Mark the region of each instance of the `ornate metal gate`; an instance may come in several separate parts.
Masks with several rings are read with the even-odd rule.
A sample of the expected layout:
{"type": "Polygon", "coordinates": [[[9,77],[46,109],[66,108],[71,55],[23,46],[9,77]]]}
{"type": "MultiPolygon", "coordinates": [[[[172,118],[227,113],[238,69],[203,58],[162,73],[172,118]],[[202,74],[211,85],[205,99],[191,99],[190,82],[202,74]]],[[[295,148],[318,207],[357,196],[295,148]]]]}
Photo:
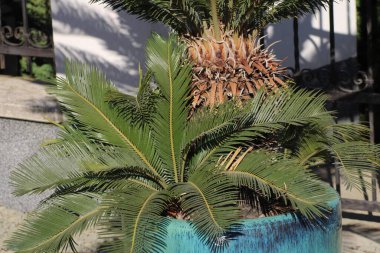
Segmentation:
{"type": "MultiPolygon", "coordinates": [[[[304,87],[322,89],[328,93],[333,106],[341,102],[345,102],[350,105],[365,106],[365,110],[368,122],[371,132],[370,138],[371,142],[379,142],[379,136],[376,136],[376,127],[380,127],[375,118],[380,116],[380,110],[376,111],[376,106],[380,105],[380,97],[379,88],[376,84],[374,74],[376,52],[375,48],[376,44],[377,15],[376,0],[360,0],[360,9],[358,14],[361,18],[361,24],[359,31],[363,41],[365,50],[357,53],[362,55],[362,59],[361,64],[358,64],[357,59],[351,59],[345,62],[336,62],[335,43],[334,12],[334,1],[330,0],[329,9],[330,32],[329,34],[330,46],[329,50],[330,62],[328,66],[316,70],[304,69],[300,69],[299,32],[299,25],[297,17],[293,20],[294,42],[294,50],[295,67],[289,69],[294,78],[298,84],[304,87]]],[[[364,192],[364,200],[342,199],[342,205],[344,209],[368,211],[371,216],[373,212],[380,212],[380,204],[377,197],[377,182],[379,175],[372,174],[371,186],[372,198],[368,199],[368,194],[364,192]]],[[[341,183],[339,171],[335,171],[335,186],[338,192],[341,193],[341,183]]],[[[347,108],[342,109],[347,111],[347,108]]]]}
{"type": "Polygon", "coordinates": [[[22,26],[13,26],[4,24],[3,11],[0,5],[0,69],[4,69],[6,64],[4,55],[16,55],[30,57],[37,57],[54,58],[53,42],[51,33],[50,35],[46,34],[40,30],[29,26],[27,8],[26,4],[26,0],[18,0],[13,3],[18,4],[22,14],[22,26]]]}

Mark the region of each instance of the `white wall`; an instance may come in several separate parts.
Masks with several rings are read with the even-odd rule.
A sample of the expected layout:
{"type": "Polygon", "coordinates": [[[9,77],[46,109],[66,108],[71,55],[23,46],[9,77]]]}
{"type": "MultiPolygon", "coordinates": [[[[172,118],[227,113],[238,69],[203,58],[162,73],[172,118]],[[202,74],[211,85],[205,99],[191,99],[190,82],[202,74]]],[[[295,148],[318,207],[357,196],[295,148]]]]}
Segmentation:
{"type": "MultiPolygon", "coordinates": [[[[300,62],[301,68],[317,68],[329,64],[330,61],[329,54],[330,43],[329,34],[330,29],[329,14],[328,8],[317,11],[315,15],[309,14],[299,18],[299,36],[300,62]]],[[[339,61],[347,59],[351,57],[356,57],[356,35],[357,29],[355,1],[339,0],[334,2],[334,16],[336,52],[336,60],[339,61]]],[[[280,59],[286,58],[285,65],[293,68],[295,64],[294,57],[293,34],[293,20],[285,20],[278,24],[269,26],[267,30],[268,36],[267,43],[272,43],[276,41],[281,41],[272,48],[280,59]]]]}
{"type": "Polygon", "coordinates": [[[66,58],[71,59],[76,59],[86,63],[95,64],[106,73],[108,77],[119,87],[126,92],[133,92],[138,82],[138,66],[140,62],[142,66],[145,64],[145,44],[152,31],[167,33],[162,26],[153,25],[135,18],[122,12],[118,13],[103,5],[95,4],[90,4],[85,0],[52,0],[53,32],[57,72],[59,74],[64,73],[64,61],[66,58]]]}

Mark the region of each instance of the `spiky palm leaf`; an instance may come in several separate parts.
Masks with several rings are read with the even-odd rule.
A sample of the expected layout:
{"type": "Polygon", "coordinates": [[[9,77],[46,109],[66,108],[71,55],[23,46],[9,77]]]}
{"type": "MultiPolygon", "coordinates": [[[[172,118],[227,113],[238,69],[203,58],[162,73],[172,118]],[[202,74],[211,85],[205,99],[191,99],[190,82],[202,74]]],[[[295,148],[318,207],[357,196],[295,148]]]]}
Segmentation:
{"type": "Polygon", "coordinates": [[[289,152],[293,153],[300,164],[306,167],[317,166],[322,166],[327,168],[334,164],[336,169],[338,169],[345,180],[344,181],[348,189],[355,188],[360,191],[363,190],[363,186],[369,186],[365,180],[370,178],[372,172],[376,171],[379,167],[375,162],[379,153],[379,147],[370,144],[368,139],[369,135],[369,128],[362,124],[336,123],[332,119],[325,121],[315,122],[305,129],[297,129],[293,130],[292,137],[285,141],[283,145],[289,152]]]}
{"type": "Polygon", "coordinates": [[[116,91],[109,93],[108,100],[112,106],[116,108],[117,111],[119,111],[121,116],[125,119],[134,124],[142,124],[142,125],[150,123],[153,119],[151,117],[154,113],[155,108],[150,105],[154,104],[159,95],[157,91],[153,91],[150,87],[152,73],[148,72],[145,76],[143,76],[141,68],[139,68],[140,81],[139,84],[139,89],[136,97],[129,95],[116,91]]]}
{"type": "Polygon", "coordinates": [[[327,204],[319,202],[319,196],[326,196],[329,194],[326,189],[320,188],[320,185],[315,176],[305,169],[295,160],[283,158],[283,154],[256,151],[246,155],[242,161],[231,168],[221,166],[222,171],[234,179],[239,186],[246,186],[262,193],[265,198],[283,198],[285,202],[290,201],[292,206],[297,208],[303,214],[308,217],[319,216],[323,216],[323,212],[328,210],[327,204]],[[302,196],[300,196],[299,192],[302,192],[302,196]]]}
{"type": "Polygon", "coordinates": [[[216,174],[209,170],[204,169],[196,172],[185,182],[179,183],[172,188],[173,193],[176,195],[181,196],[181,206],[185,214],[191,217],[191,221],[194,226],[197,233],[201,240],[206,242],[213,249],[218,248],[217,240],[225,235],[234,223],[236,224],[236,218],[239,217],[239,211],[237,204],[238,189],[231,179],[222,174],[216,174]]]}
{"type": "Polygon", "coordinates": [[[118,190],[114,191],[110,197],[105,201],[105,205],[114,207],[114,210],[100,222],[100,234],[105,238],[116,239],[116,241],[102,247],[107,252],[127,252],[131,253],[138,252],[164,252],[165,246],[164,242],[166,233],[166,226],[169,222],[162,215],[166,209],[171,196],[165,190],[161,191],[146,188],[142,188],[137,185],[128,188],[122,191],[118,190]],[[114,219],[116,214],[120,219],[114,219]]]}
{"type": "Polygon", "coordinates": [[[349,126],[334,127],[332,115],[324,109],[325,96],[314,92],[289,89],[282,89],[268,97],[263,90],[243,109],[229,102],[215,110],[204,109],[201,113],[188,120],[191,73],[191,65],[183,58],[184,46],[173,36],[166,40],[155,34],[147,45],[148,70],[152,75],[158,90],[154,92],[148,81],[141,81],[140,98],[134,99],[118,93],[111,83],[95,68],[76,63],[67,63],[67,79],[59,78],[52,90],[64,108],[67,120],[61,127],[60,137],[18,167],[12,174],[11,179],[17,195],[55,190],[8,241],[7,246],[17,252],[56,252],[66,247],[75,247],[73,236],[96,224],[103,238],[116,238],[113,243],[106,246],[107,252],[165,252],[166,226],[172,217],[187,217],[201,239],[215,250],[222,248],[226,232],[239,223],[240,213],[239,203],[249,195],[240,194],[241,188],[248,189],[267,201],[281,200],[298,212],[311,219],[323,216],[331,196],[300,160],[308,150],[302,151],[302,141],[309,140],[311,148],[314,140],[327,139],[322,143],[328,157],[339,157],[347,170],[346,177],[355,183],[356,177],[353,173],[357,170],[364,172],[369,171],[361,161],[369,161],[379,152],[372,146],[359,152],[351,152],[343,147],[350,147],[365,140],[349,134],[353,131],[349,126]],[[264,145],[268,139],[294,132],[283,138],[277,138],[272,146],[264,145]],[[135,117],[133,108],[139,108],[144,117],[135,117]],[[309,135],[303,134],[308,131],[290,131],[294,128],[308,129],[309,135]],[[299,148],[287,151],[291,143],[299,148]],[[331,134],[331,128],[335,128],[335,133],[331,134]]]}
{"type": "Polygon", "coordinates": [[[8,246],[19,252],[33,253],[50,252],[57,252],[68,247],[74,248],[75,243],[73,236],[82,232],[98,223],[102,216],[107,212],[106,207],[101,205],[101,197],[93,194],[66,194],[68,195],[58,197],[46,203],[28,217],[28,221],[17,231],[13,234],[12,239],[8,241],[8,246]]]}
{"type": "Polygon", "coordinates": [[[284,18],[296,17],[296,16],[315,11],[319,7],[327,6],[328,0],[234,0],[148,0],[144,1],[124,0],[89,0],[93,3],[103,3],[117,10],[123,10],[135,15],[145,20],[153,22],[162,22],[172,28],[181,35],[199,36],[203,33],[205,26],[211,27],[213,22],[212,17],[212,7],[214,3],[217,5],[218,18],[227,30],[233,30],[245,36],[255,30],[257,31],[264,27],[268,24],[277,22],[284,18]]]}
{"type": "Polygon", "coordinates": [[[89,0],[93,3],[103,3],[117,10],[124,10],[145,20],[153,22],[163,22],[182,34],[190,33],[193,34],[200,34],[202,25],[203,15],[208,13],[208,7],[204,0],[176,0],[172,1],[166,0],[133,1],[115,0],[89,0]]]}
{"type": "Polygon", "coordinates": [[[149,40],[147,50],[148,58],[147,67],[154,73],[155,81],[159,84],[161,93],[163,98],[156,104],[158,112],[156,116],[153,129],[156,141],[161,145],[168,147],[168,149],[164,149],[158,148],[157,150],[166,167],[170,168],[167,172],[172,170],[170,177],[173,182],[179,182],[182,175],[181,168],[181,147],[183,136],[183,127],[186,123],[188,112],[187,108],[188,100],[187,101],[191,71],[191,65],[182,60],[184,49],[183,45],[179,46],[173,43],[176,38],[171,38],[171,42],[169,43],[156,35],[155,39],[149,40]]]}

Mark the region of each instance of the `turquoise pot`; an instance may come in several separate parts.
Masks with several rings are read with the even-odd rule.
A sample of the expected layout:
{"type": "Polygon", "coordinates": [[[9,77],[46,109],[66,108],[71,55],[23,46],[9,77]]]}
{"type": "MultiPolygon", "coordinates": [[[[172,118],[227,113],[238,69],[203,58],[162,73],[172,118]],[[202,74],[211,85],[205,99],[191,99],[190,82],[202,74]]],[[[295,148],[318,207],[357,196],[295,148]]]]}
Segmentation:
{"type": "MultiPolygon", "coordinates": [[[[315,226],[305,225],[305,220],[292,214],[287,214],[270,217],[242,220],[242,226],[239,231],[241,233],[229,241],[228,246],[220,252],[227,253],[341,253],[341,209],[339,196],[336,193],[336,198],[328,204],[332,210],[328,215],[327,219],[320,222],[320,226],[315,226]]],[[[197,236],[195,231],[187,221],[175,220],[171,220],[168,229],[168,235],[166,243],[168,253],[210,253],[212,252],[197,236]]]]}

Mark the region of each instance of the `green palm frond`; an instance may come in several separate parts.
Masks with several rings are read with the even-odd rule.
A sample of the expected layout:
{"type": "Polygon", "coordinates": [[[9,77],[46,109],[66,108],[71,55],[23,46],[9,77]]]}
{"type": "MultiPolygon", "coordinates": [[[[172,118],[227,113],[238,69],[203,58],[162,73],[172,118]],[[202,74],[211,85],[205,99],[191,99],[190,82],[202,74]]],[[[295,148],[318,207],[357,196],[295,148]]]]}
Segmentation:
{"type": "Polygon", "coordinates": [[[183,157],[184,162],[183,167],[189,166],[190,170],[187,172],[191,174],[191,170],[199,168],[208,160],[210,152],[215,149],[215,143],[219,140],[217,134],[213,135],[214,131],[220,130],[222,134],[226,126],[227,127],[233,125],[233,122],[240,118],[241,114],[246,113],[250,109],[247,107],[243,108],[237,107],[235,103],[231,102],[232,103],[226,102],[228,103],[221,104],[218,108],[210,109],[207,108],[200,110],[190,118],[185,131],[185,135],[183,143],[183,157]],[[198,143],[194,143],[194,140],[201,139],[203,135],[209,133],[213,133],[209,138],[205,138],[198,143]],[[213,136],[215,136],[215,141],[211,141],[213,136]],[[189,164],[186,163],[187,160],[189,164]]]}
{"type": "Polygon", "coordinates": [[[164,184],[161,177],[157,176],[148,169],[144,167],[139,168],[140,173],[132,168],[131,163],[133,166],[144,165],[138,159],[137,161],[126,152],[118,148],[102,147],[96,150],[87,148],[90,146],[80,143],[61,143],[53,146],[51,145],[45,148],[35,155],[28,159],[12,172],[10,177],[11,183],[15,190],[14,193],[17,195],[23,195],[29,193],[40,193],[45,191],[51,189],[75,182],[80,185],[84,183],[89,176],[113,170],[117,168],[130,168],[130,172],[135,174],[130,178],[144,177],[152,180],[153,183],[164,184]]]}
{"type": "Polygon", "coordinates": [[[153,90],[150,86],[151,76],[152,78],[152,73],[148,71],[146,75],[143,76],[141,68],[139,70],[140,78],[139,85],[139,89],[136,97],[129,95],[116,91],[111,91],[108,95],[108,101],[120,114],[124,119],[132,124],[135,124],[145,126],[150,124],[153,119],[152,118],[156,110],[156,103],[159,96],[158,92],[153,90]]]}
{"type": "Polygon", "coordinates": [[[58,136],[57,140],[60,140],[56,143],[62,142],[66,143],[81,143],[85,144],[90,150],[92,147],[92,145],[88,145],[92,140],[88,138],[87,134],[79,129],[79,128],[76,124],[78,123],[73,120],[74,119],[69,119],[62,124],[63,128],[60,128],[60,129],[57,134],[58,136]]]}
{"type": "Polygon", "coordinates": [[[252,103],[249,107],[249,112],[222,124],[202,133],[191,141],[189,150],[193,153],[203,149],[200,147],[208,147],[209,151],[215,153],[210,157],[218,159],[220,155],[228,153],[240,146],[249,146],[254,138],[263,138],[266,134],[276,132],[290,125],[296,126],[312,124],[314,122],[325,121],[332,118],[330,113],[324,107],[326,96],[319,93],[302,90],[292,90],[288,90],[267,96],[262,90],[252,99],[252,103]]]}
{"type": "Polygon", "coordinates": [[[23,195],[29,193],[40,193],[57,186],[65,182],[70,181],[70,178],[77,177],[86,169],[77,162],[93,161],[93,156],[88,151],[84,144],[80,149],[75,145],[67,145],[55,144],[53,148],[51,145],[43,149],[38,153],[29,158],[21,164],[10,175],[11,184],[14,188],[14,194],[19,195],[23,195]],[[81,159],[74,159],[73,157],[81,159]]]}
{"type": "MultiPolygon", "coordinates": [[[[204,30],[212,25],[212,5],[210,0],[147,0],[143,1],[123,0],[90,0],[91,3],[103,3],[117,10],[123,10],[145,20],[153,22],[162,22],[181,35],[200,36],[204,30]]],[[[283,19],[295,17],[308,13],[312,13],[317,9],[321,7],[326,7],[329,1],[325,0],[272,0],[262,1],[240,0],[217,0],[217,17],[225,27],[226,30],[233,30],[242,35],[246,35],[254,31],[258,31],[271,23],[276,23],[283,19]]]]}
{"type": "Polygon", "coordinates": [[[329,1],[327,0],[287,0],[289,1],[280,0],[258,1],[260,2],[242,0],[244,1],[238,1],[231,19],[231,28],[238,31],[240,33],[248,33],[252,31],[261,29],[271,23],[278,23],[282,19],[292,18],[303,15],[307,13],[314,13],[318,8],[327,6],[329,1]]]}
{"type": "Polygon", "coordinates": [[[27,222],[18,229],[7,242],[8,247],[16,252],[30,253],[53,252],[58,252],[60,249],[71,248],[75,251],[75,242],[72,237],[79,234],[83,231],[95,225],[107,211],[106,207],[102,206],[102,200],[99,196],[87,194],[72,194],[52,199],[41,208],[30,215],[27,222]]]}
{"type": "Polygon", "coordinates": [[[344,179],[344,181],[349,189],[353,187],[361,191],[363,186],[368,187],[370,186],[365,179],[371,179],[371,174],[380,168],[373,162],[376,158],[379,153],[378,147],[376,147],[367,142],[357,141],[353,142],[346,142],[338,144],[335,144],[330,147],[330,151],[335,159],[336,165],[344,179]]]}
{"type": "Polygon", "coordinates": [[[332,136],[328,139],[331,144],[336,144],[344,142],[353,141],[367,141],[368,143],[370,132],[370,131],[369,127],[363,124],[353,123],[338,123],[334,124],[330,124],[326,126],[327,130],[331,132],[332,136]]]}
{"type": "Polygon", "coordinates": [[[294,89],[296,90],[289,89],[288,91],[275,93],[270,96],[265,96],[265,93],[259,96],[256,96],[252,101],[251,113],[245,118],[245,121],[250,122],[257,125],[266,123],[277,124],[279,123],[289,125],[304,125],[315,121],[317,122],[323,119],[327,119],[331,118],[331,113],[325,110],[325,104],[327,99],[326,95],[313,91],[308,91],[300,89],[294,89]]]}
{"type": "Polygon", "coordinates": [[[60,103],[67,111],[68,117],[77,121],[83,131],[91,138],[97,139],[116,146],[130,150],[130,154],[133,154],[144,163],[145,167],[149,168],[155,175],[162,176],[162,169],[160,165],[160,161],[154,153],[152,140],[149,138],[139,138],[142,136],[150,136],[149,129],[135,127],[131,124],[126,123],[124,118],[106,102],[106,98],[110,92],[115,91],[114,86],[95,68],[72,62],[66,64],[66,79],[57,77],[56,88],[49,91],[56,96],[60,103]]]}
{"type": "Polygon", "coordinates": [[[295,153],[301,164],[307,167],[317,164],[322,166],[328,167],[330,163],[335,161],[336,168],[339,169],[348,188],[354,187],[360,191],[369,186],[364,180],[370,178],[372,172],[380,168],[373,162],[379,154],[379,147],[369,143],[369,131],[368,127],[362,124],[336,123],[329,121],[324,122],[322,121],[317,124],[310,125],[301,131],[298,130],[299,141],[290,140],[290,145],[296,147],[295,153]]]}
{"type": "Polygon", "coordinates": [[[137,16],[142,19],[153,22],[162,22],[182,34],[201,34],[202,30],[202,20],[211,14],[208,13],[208,5],[204,3],[206,1],[200,0],[147,0],[143,1],[121,0],[90,0],[91,3],[103,3],[111,7],[116,10],[123,10],[137,16]]]}
{"type": "Polygon", "coordinates": [[[158,114],[154,123],[155,138],[158,143],[165,147],[169,147],[169,149],[157,149],[166,166],[172,169],[171,178],[174,182],[178,182],[182,174],[180,169],[181,163],[181,148],[183,137],[183,127],[186,125],[188,112],[188,97],[191,78],[191,65],[183,61],[184,49],[182,45],[181,46],[176,42],[177,38],[172,36],[166,41],[157,35],[153,35],[152,39],[148,40],[147,51],[148,57],[147,62],[148,67],[154,74],[155,79],[164,99],[159,100],[157,107],[158,114]]]}
{"type": "Polygon", "coordinates": [[[299,165],[297,160],[285,159],[282,154],[272,154],[261,151],[257,151],[247,155],[243,161],[232,170],[225,170],[224,173],[236,181],[239,186],[246,186],[261,194],[268,199],[281,198],[285,201],[290,201],[291,205],[308,218],[313,218],[324,215],[324,211],[328,211],[327,203],[334,198],[334,195],[327,191],[325,187],[310,173],[306,171],[303,167],[299,165]]]}
{"type": "Polygon", "coordinates": [[[95,172],[87,172],[76,177],[70,177],[69,179],[56,183],[56,187],[54,193],[49,196],[48,199],[67,194],[74,193],[103,193],[117,190],[119,191],[124,190],[128,190],[131,184],[154,191],[162,189],[158,182],[159,180],[149,173],[146,169],[139,167],[127,167],[125,168],[116,168],[109,170],[93,173],[95,172]]]}
{"type": "Polygon", "coordinates": [[[100,234],[104,239],[119,239],[103,248],[108,252],[132,253],[137,252],[164,252],[164,240],[166,233],[167,219],[161,215],[165,210],[170,199],[170,195],[164,191],[156,191],[144,188],[130,187],[128,191],[116,192],[104,202],[106,206],[118,207],[113,211],[116,213],[111,213],[111,218],[104,219],[100,224],[102,227],[100,234]],[[112,219],[115,215],[117,219],[112,219]]]}
{"type": "Polygon", "coordinates": [[[306,138],[302,139],[297,147],[297,150],[295,155],[298,160],[299,160],[299,164],[305,166],[311,166],[317,163],[322,161],[322,162],[326,162],[325,161],[321,156],[323,156],[325,151],[326,151],[326,146],[323,139],[322,141],[319,135],[316,139],[314,136],[307,136],[306,138]]]}
{"type": "Polygon", "coordinates": [[[218,246],[222,247],[223,241],[219,241],[226,233],[231,226],[235,223],[236,224],[240,214],[237,204],[237,200],[238,192],[237,188],[228,178],[221,174],[214,174],[208,170],[198,170],[195,174],[194,172],[187,182],[178,184],[173,187],[172,190],[176,195],[180,196],[180,202],[184,212],[190,216],[195,229],[200,239],[206,243],[212,248],[217,247],[217,242],[222,243],[218,246]]]}
{"type": "Polygon", "coordinates": [[[249,106],[241,108],[236,105],[237,104],[232,101],[219,104],[218,108],[204,108],[197,111],[189,120],[186,131],[185,130],[186,135],[184,139],[184,145],[189,144],[193,140],[201,135],[206,132],[211,132],[215,129],[219,129],[223,126],[228,125],[240,118],[242,114],[246,114],[249,110],[249,106]],[[202,124],[199,123],[202,122],[202,124]]]}

